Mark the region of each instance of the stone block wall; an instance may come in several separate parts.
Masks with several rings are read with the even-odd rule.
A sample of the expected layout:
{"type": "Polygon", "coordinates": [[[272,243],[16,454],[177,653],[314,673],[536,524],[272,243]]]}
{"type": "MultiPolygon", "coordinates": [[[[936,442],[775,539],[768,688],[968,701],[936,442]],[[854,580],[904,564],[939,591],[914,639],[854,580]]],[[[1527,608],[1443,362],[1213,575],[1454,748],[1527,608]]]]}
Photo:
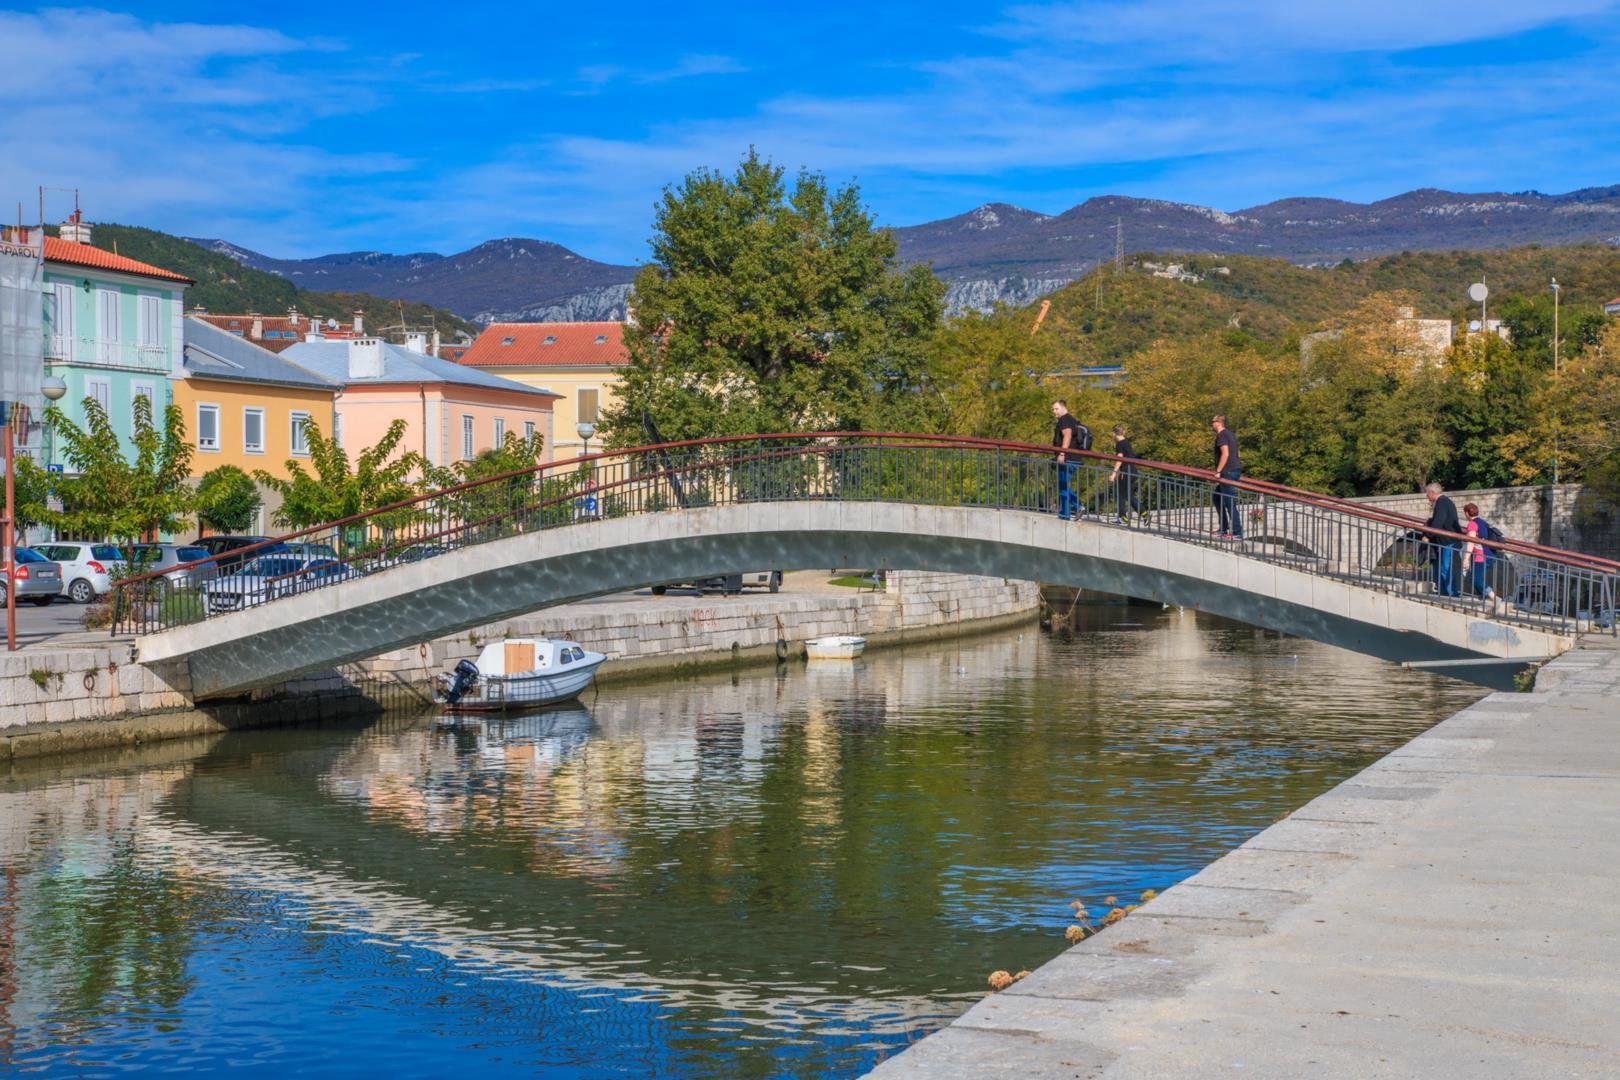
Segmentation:
{"type": "Polygon", "coordinates": [[[1034,615],[1040,603],[1035,583],[932,573],[890,572],[886,590],[722,598],[701,606],[576,604],[551,609],[300,678],[238,698],[193,704],[185,672],[135,663],[129,644],[50,651],[35,648],[0,658],[0,759],[258,726],[374,713],[385,704],[425,700],[427,680],[462,659],[475,657],[486,642],[508,636],[566,636],[613,659],[603,670],[602,681],[691,665],[776,657],[780,639],[789,655],[800,655],[806,638],[858,632],[879,645],[975,622],[982,625],[1034,615]]]}
{"type": "MultiPolygon", "coordinates": [[[[1602,500],[1583,485],[1536,485],[1504,488],[1463,490],[1448,492],[1460,508],[1471,501],[1480,507],[1481,515],[1510,538],[1620,560],[1620,509],[1602,500]]],[[[1362,498],[1354,501],[1426,519],[1431,511],[1422,491],[1408,494],[1362,498]]]]}

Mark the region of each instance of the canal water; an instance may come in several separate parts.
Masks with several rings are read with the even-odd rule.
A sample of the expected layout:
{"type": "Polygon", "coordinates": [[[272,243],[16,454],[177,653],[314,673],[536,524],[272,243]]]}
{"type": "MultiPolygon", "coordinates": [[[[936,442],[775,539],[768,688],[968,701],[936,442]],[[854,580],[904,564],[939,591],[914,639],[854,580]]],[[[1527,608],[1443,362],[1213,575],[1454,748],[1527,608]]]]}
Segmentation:
{"type": "Polygon", "coordinates": [[[1061,951],[1075,898],[1094,909],[1168,887],[1481,694],[1459,683],[1175,609],[1087,605],[1072,637],[1027,630],[876,653],[855,664],[743,668],[738,674],[605,689],[582,707],[456,729],[420,713],[349,726],[260,731],[157,745],[119,756],[25,762],[0,775],[0,1071],[106,1077],[141,1067],[257,1075],[311,1074],[739,1077],[856,1075],[951,1019],[983,994],[989,972],[1033,967],[1061,951]]]}

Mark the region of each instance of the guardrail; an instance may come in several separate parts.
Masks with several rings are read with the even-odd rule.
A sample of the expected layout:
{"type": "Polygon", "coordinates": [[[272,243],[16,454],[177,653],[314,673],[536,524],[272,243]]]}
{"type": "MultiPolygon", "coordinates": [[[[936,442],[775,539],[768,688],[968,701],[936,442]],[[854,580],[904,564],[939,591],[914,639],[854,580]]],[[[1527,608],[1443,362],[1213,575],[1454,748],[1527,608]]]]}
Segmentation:
{"type": "Polygon", "coordinates": [[[1187,542],[1236,549],[1242,555],[1437,604],[1471,608],[1498,620],[1567,632],[1615,628],[1620,563],[1519,541],[1473,541],[1466,535],[1432,530],[1409,516],[1257,480],[1221,482],[1207,470],[1086,451],[1068,451],[1060,463],[1056,448],[991,440],[892,433],[811,433],[718,438],[599,452],[434,491],[356,516],[299,531],[229,553],[239,572],[220,574],[213,558],[126,580],[115,588],[113,632],[143,634],[209,618],[504,537],[604,518],[708,506],[794,500],[878,501],[1076,515],[1187,542]],[[289,544],[326,545],[332,558],[301,558],[291,571],[245,574],[257,557],[285,552],[289,544]],[[1462,548],[1471,542],[1488,555],[1480,572],[1461,564],[1462,548]],[[1453,589],[1440,590],[1440,566],[1450,563],[1453,589]],[[189,571],[190,584],[176,585],[176,571],[189,571]],[[1229,525],[1225,536],[1219,522],[1223,501],[1229,525]]]}

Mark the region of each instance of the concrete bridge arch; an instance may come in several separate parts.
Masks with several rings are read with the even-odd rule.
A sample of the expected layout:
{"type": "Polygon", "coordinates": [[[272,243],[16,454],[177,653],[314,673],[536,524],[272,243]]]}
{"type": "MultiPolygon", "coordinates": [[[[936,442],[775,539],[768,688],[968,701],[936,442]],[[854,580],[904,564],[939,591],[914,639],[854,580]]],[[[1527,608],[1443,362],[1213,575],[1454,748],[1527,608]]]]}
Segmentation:
{"type": "Polygon", "coordinates": [[[1572,645],[1568,635],[1492,621],[1480,614],[1361,586],[1322,573],[1321,566],[1270,561],[1165,535],[1021,511],[879,502],[805,500],[737,504],[639,514],[530,532],[452,550],[437,557],[140,638],[141,663],[186,666],[195,698],[226,696],[542,608],[668,580],[692,579],[746,568],[799,569],[842,565],[942,571],[1051,582],[1163,600],[1393,660],[1543,659],[1572,645]]]}

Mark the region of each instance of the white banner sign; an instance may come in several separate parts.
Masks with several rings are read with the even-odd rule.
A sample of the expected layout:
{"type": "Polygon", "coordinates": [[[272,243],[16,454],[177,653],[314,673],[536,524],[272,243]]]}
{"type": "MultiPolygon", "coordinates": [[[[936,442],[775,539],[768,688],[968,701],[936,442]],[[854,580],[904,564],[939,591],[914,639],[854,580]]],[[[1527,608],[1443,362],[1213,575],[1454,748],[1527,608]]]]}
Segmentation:
{"type": "Polygon", "coordinates": [[[43,356],[43,229],[8,228],[0,238],[0,402],[22,404],[36,418],[44,407],[41,386],[44,377],[43,356]]]}

